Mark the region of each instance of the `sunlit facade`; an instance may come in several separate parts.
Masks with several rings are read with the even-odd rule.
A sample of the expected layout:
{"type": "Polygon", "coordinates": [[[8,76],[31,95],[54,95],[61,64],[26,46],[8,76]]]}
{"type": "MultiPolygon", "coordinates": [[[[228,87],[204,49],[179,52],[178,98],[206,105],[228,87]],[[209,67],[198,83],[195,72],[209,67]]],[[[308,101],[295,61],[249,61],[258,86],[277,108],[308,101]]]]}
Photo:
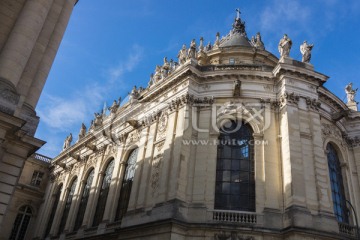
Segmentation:
{"type": "Polygon", "coordinates": [[[359,215],[360,193],[359,183],[360,155],[359,141],[360,129],[360,114],[343,102],[323,86],[328,77],[314,70],[314,66],[307,62],[301,62],[286,56],[279,58],[265,50],[259,33],[253,41],[248,39],[244,24],[238,15],[229,34],[208,46],[191,41],[190,48],[183,47],[178,54],[178,62],[165,58],[162,67],[158,65],[146,88],[133,88],[128,102],[122,105],[115,101],[108,111],[98,114],[86,132],[83,127],[75,144],[64,149],[51,163],[51,181],[48,186],[42,210],[36,224],[35,238],[87,239],[356,239],[355,214],[350,209],[350,203],[359,215]]]}

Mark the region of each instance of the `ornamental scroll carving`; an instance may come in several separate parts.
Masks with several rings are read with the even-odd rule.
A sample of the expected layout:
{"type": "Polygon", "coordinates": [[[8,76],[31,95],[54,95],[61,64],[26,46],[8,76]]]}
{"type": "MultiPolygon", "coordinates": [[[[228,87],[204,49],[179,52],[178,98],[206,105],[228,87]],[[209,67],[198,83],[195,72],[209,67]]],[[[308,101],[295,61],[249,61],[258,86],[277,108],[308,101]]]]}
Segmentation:
{"type": "Polygon", "coordinates": [[[168,113],[165,111],[164,110],[161,114],[161,115],[158,122],[158,128],[157,139],[160,139],[165,138],[166,134],[166,130],[168,125],[168,113]]]}
{"type": "Polygon", "coordinates": [[[251,236],[240,236],[235,232],[227,233],[223,231],[221,231],[221,232],[214,235],[214,239],[217,240],[255,240],[255,238],[251,236]]]}
{"type": "Polygon", "coordinates": [[[285,92],[284,94],[280,96],[280,107],[282,107],[289,104],[292,105],[297,105],[299,101],[300,98],[301,97],[293,92],[291,93],[285,92]]]}

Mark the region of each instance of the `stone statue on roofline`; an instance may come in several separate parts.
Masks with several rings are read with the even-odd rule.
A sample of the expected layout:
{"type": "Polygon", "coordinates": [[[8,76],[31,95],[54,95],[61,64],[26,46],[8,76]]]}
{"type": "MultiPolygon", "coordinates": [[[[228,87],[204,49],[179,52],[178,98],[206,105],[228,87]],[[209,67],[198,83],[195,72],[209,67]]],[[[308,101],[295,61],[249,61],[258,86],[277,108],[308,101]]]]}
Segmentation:
{"type": "Polygon", "coordinates": [[[205,50],[206,52],[211,50],[212,48],[212,46],[210,42],[209,41],[205,48],[205,50]]]}
{"type": "Polygon", "coordinates": [[[302,62],[309,63],[311,58],[311,51],[314,45],[312,44],[308,44],[307,41],[304,41],[303,44],[300,45],[300,51],[302,55],[302,62]]]}
{"type": "Polygon", "coordinates": [[[251,39],[251,44],[256,48],[261,50],[265,50],[264,43],[262,42],[260,32],[258,32],[255,37],[254,35],[251,39]]]}
{"type": "Polygon", "coordinates": [[[170,64],[167,59],[167,57],[164,57],[163,62],[164,60],[163,66],[161,68],[161,78],[163,79],[167,77],[169,73],[170,68],[170,64]]]}
{"type": "MultiPolygon", "coordinates": [[[[140,89],[138,90],[135,85],[132,90],[129,94],[129,100],[130,104],[132,104],[137,100],[139,96],[139,91],[140,93],[142,88],[138,88],[140,89]]],[[[160,67],[161,66],[157,66],[157,68],[159,67],[160,70],[160,67]]]]}
{"type": "Polygon", "coordinates": [[[289,57],[289,54],[292,46],[292,42],[290,38],[286,35],[288,34],[284,34],[283,38],[280,41],[278,45],[278,49],[280,54],[280,57],[289,57]]]}
{"type": "Polygon", "coordinates": [[[159,81],[160,79],[161,81],[161,66],[157,65],[156,64],[155,73],[153,76],[154,81],[155,83],[159,81]]]}
{"type": "Polygon", "coordinates": [[[113,104],[107,109],[109,109],[111,114],[117,113],[116,112],[120,105],[121,101],[121,97],[117,100],[119,101],[115,100],[114,100],[113,104]]]}
{"type": "Polygon", "coordinates": [[[155,84],[154,78],[154,74],[152,72],[150,75],[149,84],[148,82],[148,87],[153,86],[151,85],[155,84]]]}
{"type": "Polygon", "coordinates": [[[73,141],[72,135],[70,132],[69,136],[67,136],[64,142],[63,146],[63,150],[64,150],[70,147],[71,145],[72,139],[73,141]]]}
{"type": "Polygon", "coordinates": [[[82,123],[78,137],[78,141],[85,137],[86,133],[86,127],[84,123],[82,123]]]}
{"type": "Polygon", "coordinates": [[[187,58],[190,59],[196,59],[196,44],[195,39],[193,39],[190,44],[190,46],[188,50],[187,58]]]}
{"type": "Polygon", "coordinates": [[[186,46],[184,43],[180,51],[179,52],[177,57],[178,57],[179,64],[182,65],[186,62],[187,58],[187,51],[186,46]]]}
{"type": "Polygon", "coordinates": [[[348,105],[350,103],[356,103],[355,98],[358,88],[354,89],[352,87],[352,83],[348,83],[350,84],[346,85],[345,90],[347,97],[347,101],[348,105]]]}
{"type": "Polygon", "coordinates": [[[103,114],[99,113],[94,113],[94,116],[95,118],[93,123],[95,128],[96,127],[101,126],[103,121],[103,114]]]}

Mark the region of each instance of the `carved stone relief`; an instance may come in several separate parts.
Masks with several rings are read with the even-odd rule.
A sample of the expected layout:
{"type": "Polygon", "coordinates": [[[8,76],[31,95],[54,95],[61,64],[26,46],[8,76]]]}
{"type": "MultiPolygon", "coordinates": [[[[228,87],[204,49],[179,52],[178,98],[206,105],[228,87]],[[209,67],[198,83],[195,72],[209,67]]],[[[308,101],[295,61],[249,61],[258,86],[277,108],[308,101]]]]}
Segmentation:
{"type": "Polygon", "coordinates": [[[151,192],[153,197],[156,195],[159,185],[160,176],[162,163],[163,156],[164,155],[160,154],[155,157],[154,158],[152,162],[152,169],[151,182],[151,186],[152,192],[151,192]]]}
{"type": "Polygon", "coordinates": [[[159,119],[158,126],[157,138],[158,140],[164,138],[165,138],[166,134],[166,130],[168,125],[168,113],[165,111],[163,111],[159,119]]]}

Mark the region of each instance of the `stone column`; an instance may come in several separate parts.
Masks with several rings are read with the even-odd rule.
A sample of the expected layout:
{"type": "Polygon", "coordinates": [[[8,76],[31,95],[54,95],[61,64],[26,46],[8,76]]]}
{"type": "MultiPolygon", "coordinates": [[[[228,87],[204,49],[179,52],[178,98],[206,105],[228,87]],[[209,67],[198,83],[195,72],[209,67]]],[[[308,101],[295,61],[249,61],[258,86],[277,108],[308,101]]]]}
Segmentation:
{"type": "Polygon", "coordinates": [[[35,230],[34,237],[38,238],[42,238],[46,236],[43,236],[49,220],[51,210],[53,206],[55,200],[54,195],[58,189],[58,185],[53,182],[52,182],[48,185],[44,198],[45,200],[41,206],[40,210],[39,210],[37,219],[36,224],[36,228],[35,230]]]}
{"type": "Polygon", "coordinates": [[[22,11],[19,16],[7,41],[2,51],[0,58],[0,79],[4,80],[11,84],[15,88],[19,81],[28,60],[35,44],[51,6],[54,0],[27,0],[22,11]]]}
{"type": "Polygon", "coordinates": [[[64,6],[67,1],[61,0],[55,0],[46,18],[45,22],[30,56],[17,87],[17,90],[20,95],[20,102],[23,102],[33,81],[36,80],[35,77],[40,66],[40,62],[42,61],[45,51],[46,51],[52,36],[55,27],[64,6]]]}
{"type": "Polygon", "coordinates": [[[63,184],[63,190],[61,193],[61,194],[57,208],[55,213],[49,236],[56,236],[58,232],[59,228],[59,226],[64,209],[66,201],[66,199],[70,190],[69,185],[68,187],[69,181],[69,173],[68,175],[67,173],[66,178],[63,184]]]}
{"type": "Polygon", "coordinates": [[[71,231],[73,228],[74,224],[78,211],[78,209],[82,195],[82,191],[86,183],[86,179],[82,179],[84,178],[85,170],[85,165],[81,166],[78,173],[79,173],[78,178],[78,182],[76,187],[69,212],[65,228],[65,232],[71,232],[71,231]]]}
{"type": "Polygon", "coordinates": [[[254,153],[255,175],[255,191],[256,200],[255,204],[256,208],[256,212],[261,213],[263,212],[265,204],[266,199],[265,184],[265,165],[264,146],[259,143],[263,142],[264,138],[263,139],[263,134],[258,133],[254,133],[253,135],[254,141],[254,153]]]}
{"type": "Polygon", "coordinates": [[[156,203],[164,202],[168,201],[168,193],[170,189],[170,179],[176,178],[176,174],[175,176],[171,175],[175,173],[172,172],[173,162],[172,149],[174,138],[175,128],[176,130],[177,112],[173,111],[168,113],[168,122],[167,126],[166,135],[163,147],[163,153],[161,170],[161,174],[159,178],[158,196],[156,200],[156,203]]]}
{"type": "Polygon", "coordinates": [[[152,148],[149,142],[153,143],[155,134],[151,132],[151,127],[150,125],[143,129],[142,134],[143,132],[140,142],[138,156],[138,160],[137,166],[140,166],[136,170],[134,178],[134,183],[132,192],[135,196],[135,200],[134,209],[136,209],[144,207],[144,200],[146,197],[146,188],[150,187],[149,184],[149,166],[151,154],[149,158],[149,152],[152,153],[152,148]]]}
{"type": "Polygon", "coordinates": [[[48,75],[55,56],[56,54],[64,33],[74,6],[74,0],[67,0],[63,8],[62,12],[58,21],[54,29],[51,39],[45,52],[34,80],[26,96],[25,102],[34,108],[36,107],[38,101],[48,75]]]}
{"type": "Polygon", "coordinates": [[[156,133],[157,125],[155,122],[148,127],[148,139],[146,145],[143,147],[147,150],[144,153],[143,161],[142,180],[140,183],[138,196],[136,208],[142,208],[140,207],[148,208],[152,206],[151,202],[153,189],[152,188],[152,183],[151,185],[152,177],[152,167],[153,169],[152,161],[154,153],[154,145],[156,133]]]}
{"type": "MultiPolygon", "coordinates": [[[[191,156],[190,161],[195,161],[194,175],[193,186],[192,198],[192,203],[205,203],[205,195],[207,188],[207,179],[211,177],[216,177],[214,176],[208,176],[207,171],[206,173],[208,163],[209,153],[209,147],[206,143],[205,145],[200,144],[193,146],[196,150],[196,156],[191,156]]],[[[198,119],[197,124],[195,131],[197,132],[197,137],[192,137],[199,142],[206,141],[209,139],[209,133],[208,129],[210,128],[211,124],[211,109],[208,107],[199,107],[192,107],[198,110],[197,115],[198,119]]],[[[194,111],[193,112],[193,118],[197,116],[194,111]]],[[[215,188],[215,184],[214,186],[208,186],[210,187],[215,188]]]]}

